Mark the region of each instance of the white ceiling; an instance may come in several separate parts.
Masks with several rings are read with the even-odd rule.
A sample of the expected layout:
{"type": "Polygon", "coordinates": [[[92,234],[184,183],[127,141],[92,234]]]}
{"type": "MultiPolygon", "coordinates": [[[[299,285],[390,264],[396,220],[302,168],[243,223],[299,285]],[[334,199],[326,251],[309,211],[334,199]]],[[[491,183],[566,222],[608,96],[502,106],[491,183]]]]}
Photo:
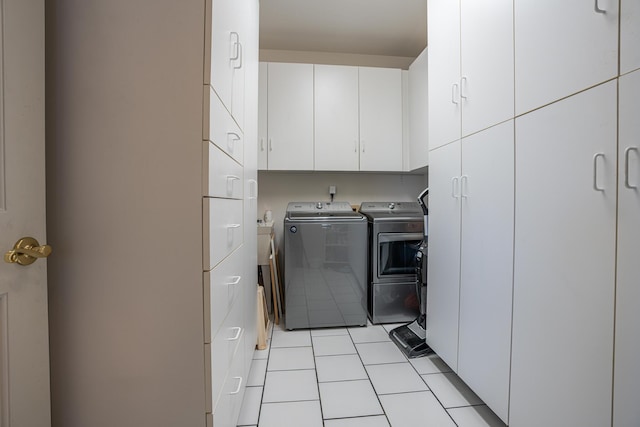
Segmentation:
{"type": "Polygon", "coordinates": [[[260,49],[329,52],[372,55],[415,57],[425,48],[427,42],[426,19],[427,9],[426,0],[260,0],[260,49]]]}

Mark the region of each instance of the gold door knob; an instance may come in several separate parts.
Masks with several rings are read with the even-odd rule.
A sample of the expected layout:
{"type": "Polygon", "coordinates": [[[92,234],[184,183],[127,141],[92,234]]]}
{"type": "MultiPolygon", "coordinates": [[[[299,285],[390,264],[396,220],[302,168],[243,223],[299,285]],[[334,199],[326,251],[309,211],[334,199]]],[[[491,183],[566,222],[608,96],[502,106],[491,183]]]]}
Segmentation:
{"type": "Polygon", "coordinates": [[[47,245],[40,245],[38,241],[31,237],[24,237],[17,241],[13,249],[5,253],[4,260],[8,263],[16,263],[20,265],[29,265],[36,261],[39,258],[46,258],[51,254],[52,250],[51,246],[47,245]]]}

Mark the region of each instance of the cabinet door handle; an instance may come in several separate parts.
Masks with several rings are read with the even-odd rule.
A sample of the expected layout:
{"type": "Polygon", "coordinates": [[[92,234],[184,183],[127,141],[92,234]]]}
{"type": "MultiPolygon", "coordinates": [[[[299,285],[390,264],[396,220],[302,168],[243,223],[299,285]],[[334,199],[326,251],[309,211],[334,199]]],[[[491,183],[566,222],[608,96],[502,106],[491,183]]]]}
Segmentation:
{"type": "Polygon", "coordinates": [[[234,142],[242,140],[239,134],[235,132],[227,132],[227,145],[231,153],[233,153],[234,147],[234,142]]]}
{"type": "Polygon", "coordinates": [[[453,104],[460,104],[457,101],[458,96],[457,98],[456,92],[458,91],[459,87],[458,83],[454,83],[452,86],[452,96],[451,100],[453,104]]]}
{"type": "Polygon", "coordinates": [[[460,177],[460,194],[461,198],[467,198],[468,196],[468,176],[464,175],[460,177]]]}
{"type": "Polygon", "coordinates": [[[235,65],[233,67],[234,69],[238,69],[242,68],[243,62],[242,44],[239,42],[237,43],[238,49],[238,54],[236,60],[240,61],[235,65]]]}
{"type": "Polygon", "coordinates": [[[601,158],[605,161],[605,154],[603,153],[598,153],[594,155],[593,160],[593,189],[596,191],[604,192],[606,190],[602,187],[599,187],[597,177],[598,179],[598,158],[602,157],[601,158]]]}
{"type": "Polygon", "coordinates": [[[239,35],[237,32],[233,31],[231,32],[230,33],[231,51],[229,56],[230,62],[237,61],[240,55],[240,48],[239,35]]]}
{"type": "Polygon", "coordinates": [[[226,285],[228,285],[232,286],[236,285],[240,282],[242,277],[240,276],[233,276],[231,281],[227,282],[226,285]]]}
{"type": "Polygon", "coordinates": [[[361,142],[362,150],[361,149],[362,153],[365,153],[365,142],[363,139],[361,142]]]}
{"type": "Polygon", "coordinates": [[[234,395],[239,393],[242,385],[243,379],[242,377],[233,377],[233,378],[238,380],[238,384],[236,390],[232,392],[229,393],[229,395],[234,395]]]}
{"type": "Polygon", "coordinates": [[[230,182],[241,179],[237,176],[233,175],[226,175],[227,182],[228,181],[232,181],[230,182]]]}
{"type": "Polygon", "coordinates": [[[357,141],[354,141],[354,153],[357,153],[357,141]]]}
{"type": "Polygon", "coordinates": [[[264,138],[260,138],[260,150],[263,151],[264,151],[264,138]]]}
{"type": "Polygon", "coordinates": [[[228,229],[233,229],[238,228],[242,225],[240,224],[229,224],[225,227],[228,229]]]}
{"type": "Polygon", "coordinates": [[[273,151],[272,144],[272,139],[270,138],[268,139],[269,151],[273,151]]]}
{"type": "Polygon", "coordinates": [[[639,151],[638,147],[628,147],[625,151],[625,187],[629,189],[636,189],[639,187],[636,185],[631,185],[630,182],[630,163],[629,158],[632,151],[638,153],[639,151]]]}
{"type": "Polygon", "coordinates": [[[599,7],[599,0],[594,0],[595,4],[594,9],[596,13],[605,14],[606,14],[606,10],[599,7]]]}
{"type": "Polygon", "coordinates": [[[464,76],[461,78],[460,87],[460,96],[461,98],[466,100],[467,98],[466,92],[465,89],[467,85],[467,78],[468,77],[464,76]]]}
{"type": "Polygon", "coordinates": [[[257,181],[253,179],[248,180],[248,181],[250,185],[250,195],[248,198],[249,200],[253,200],[257,199],[257,181]]]}
{"type": "Polygon", "coordinates": [[[459,196],[460,195],[456,193],[456,189],[459,189],[459,177],[453,177],[451,180],[452,186],[452,190],[451,194],[452,198],[458,198],[459,196]]]}
{"type": "Polygon", "coordinates": [[[230,329],[235,329],[236,331],[236,335],[230,338],[227,338],[227,341],[235,341],[239,339],[242,332],[242,328],[240,327],[234,327],[230,329]]]}

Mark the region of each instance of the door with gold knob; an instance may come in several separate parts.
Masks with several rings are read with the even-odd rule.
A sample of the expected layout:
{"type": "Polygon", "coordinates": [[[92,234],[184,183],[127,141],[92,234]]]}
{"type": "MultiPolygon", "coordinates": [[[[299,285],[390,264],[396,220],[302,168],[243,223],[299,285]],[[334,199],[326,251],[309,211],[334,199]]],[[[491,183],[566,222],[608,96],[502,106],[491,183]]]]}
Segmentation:
{"type": "Polygon", "coordinates": [[[0,426],[50,426],[50,406],[46,258],[52,249],[47,245],[45,225],[45,132],[44,109],[44,0],[0,0],[0,254],[0,334],[0,426]]]}

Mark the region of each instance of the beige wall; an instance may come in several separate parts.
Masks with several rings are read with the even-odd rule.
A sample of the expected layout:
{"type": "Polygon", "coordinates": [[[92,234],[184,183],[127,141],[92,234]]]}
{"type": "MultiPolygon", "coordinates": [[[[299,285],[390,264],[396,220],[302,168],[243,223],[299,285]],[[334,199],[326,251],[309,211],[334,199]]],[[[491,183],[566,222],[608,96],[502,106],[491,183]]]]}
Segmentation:
{"type": "Polygon", "coordinates": [[[205,1],[53,0],[46,2],[47,228],[53,255],[48,259],[52,409],[53,427],[205,426],[202,270],[202,212],[201,179],[204,25],[205,1]]]}
{"type": "Polygon", "coordinates": [[[354,172],[350,173],[284,172],[262,171],[258,173],[259,183],[258,214],[260,218],[267,209],[272,210],[278,245],[282,244],[282,225],[287,204],[296,201],[329,201],[329,185],[336,185],[337,189],[335,201],[347,201],[353,204],[359,204],[366,201],[415,201],[418,195],[427,185],[427,174],[360,173],[354,172]]]}

